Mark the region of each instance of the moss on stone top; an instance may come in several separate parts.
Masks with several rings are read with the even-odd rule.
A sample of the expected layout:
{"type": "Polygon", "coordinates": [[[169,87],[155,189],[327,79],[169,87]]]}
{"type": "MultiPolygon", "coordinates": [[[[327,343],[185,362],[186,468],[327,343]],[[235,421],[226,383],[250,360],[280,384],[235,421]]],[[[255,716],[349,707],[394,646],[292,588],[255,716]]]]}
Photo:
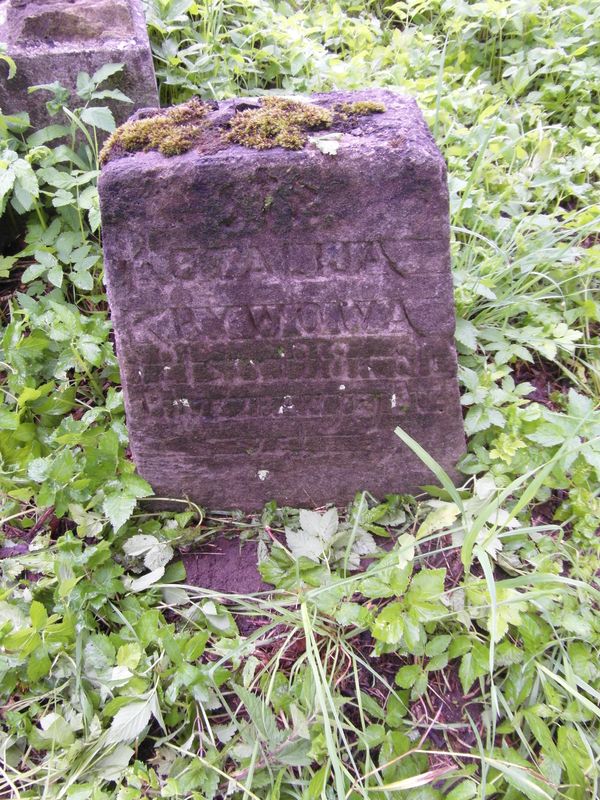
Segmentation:
{"type": "Polygon", "coordinates": [[[386,109],[383,103],[375,101],[356,101],[351,103],[342,103],[338,104],[334,107],[336,111],[345,118],[354,115],[362,116],[377,113],[383,113],[386,109]]]}
{"type": "Polygon", "coordinates": [[[236,115],[230,122],[230,131],[225,135],[228,141],[248,147],[261,150],[279,146],[288,149],[298,150],[303,147],[307,139],[306,131],[330,128],[333,121],[333,115],[331,111],[308,102],[298,101],[280,97],[268,97],[263,99],[260,108],[246,110],[236,115]]]}
{"type": "Polygon", "coordinates": [[[188,151],[199,142],[206,127],[206,115],[211,106],[197,98],[193,98],[186,103],[166,110],[153,116],[127,122],[110,135],[100,153],[100,163],[104,164],[112,153],[120,150],[130,153],[144,151],[156,150],[166,156],[178,155],[188,151]]]}
{"type": "Polygon", "coordinates": [[[206,152],[213,152],[232,143],[259,150],[281,147],[292,150],[300,150],[306,143],[309,131],[329,129],[347,130],[354,117],[385,112],[383,103],[372,101],[360,101],[336,104],[331,108],[326,108],[307,101],[272,96],[262,98],[259,106],[229,114],[224,122],[211,121],[208,113],[217,106],[194,97],[184,104],[167,109],[154,111],[142,118],[127,122],[111,134],[100,153],[100,162],[103,166],[112,158],[135,152],[157,151],[168,157],[182,154],[196,147],[206,152]]]}

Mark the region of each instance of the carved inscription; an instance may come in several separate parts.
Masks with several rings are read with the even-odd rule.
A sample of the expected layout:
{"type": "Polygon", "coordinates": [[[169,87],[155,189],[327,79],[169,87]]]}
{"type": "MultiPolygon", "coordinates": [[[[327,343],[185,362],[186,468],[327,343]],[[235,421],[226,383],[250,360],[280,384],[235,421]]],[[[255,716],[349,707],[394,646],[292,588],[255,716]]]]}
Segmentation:
{"type": "Polygon", "coordinates": [[[185,341],[193,341],[200,337],[218,341],[226,337],[230,339],[282,339],[286,337],[350,334],[389,334],[405,332],[410,326],[400,301],[388,300],[336,300],[323,304],[310,302],[287,305],[283,303],[268,305],[241,305],[221,307],[169,307],[158,312],[152,321],[137,333],[136,340],[140,343],[151,341],[160,344],[169,335],[185,341]]]}
{"type": "Polygon", "coordinates": [[[403,338],[371,339],[367,341],[355,338],[337,338],[335,342],[321,341],[290,340],[256,352],[256,348],[230,346],[226,354],[217,350],[211,353],[207,346],[201,353],[191,344],[180,342],[172,351],[150,344],[139,348],[134,381],[167,388],[172,384],[194,386],[201,382],[211,386],[235,386],[259,382],[266,392],[271,391],[273,382],[348,380],[372,383],[385,379],[434,376],[439,379],[453,376],[455,369],[455,356],[451,344],[422,341],[410,335],[403,338]]]}
{"type": "Polygon", "coordinates": [[[340,93],[315,100],[324,104],[372,99],[385,104],[386,112],[368,116],[362,135],[344,133],[335,160],[309,148],[293,153],[279,148],[258,153],[238,146],[166,159],[154,153],[135,154],[105,167],[100,183],[108,290],[124,384],[131,451],[141,473],[163,497],[187,496],[211,507],[259,508],[272,497],[285,506],[348,502],[357,490],[366,489],[376,495],[415,490],[434,479],[425,466],[393,434],[399,424],[451,473],[464,445],[457,384],[445,166],[413,101],[391,92],[376,90],[355,95],[340,93]]]}
{"type": "MultiPolygon", "coordinates": [[[[371,279],[383,288],[385,282],[388,290],[392,287],[394,273],[405,278],[417,271],[422,275],[439,274],[445,272],[447,252],[430,240],[413,240],[407,248],[407,241],[319,241],[310,243],[282,242],[268,248],[251,245],[211,248],[199,253],[197,248],[175,243],[168,262],[161,258],[150,256],[155,250],[152,244],[158,238],[155,231],[147,244],[143,239],[133,242],[140,275],[160,281],[170,280],[172,292],[180,296],[194,289],[200,280],[209,280],[216,283],[222,292],[224,284],[243,279],[266,285],[280,284],[285,286],[290,279],[300,277],[310,285],[312,281],[335,280],[343,285],[368,271],[371,279]]],[[[130,289],[135,294],[144,289],[144,284],[132,279],[130,289]]],[[[123,270],[119,278],[133,277],[123,270]]],[[[132,302],[132,296],[123,298],[125,304],[132,302]]]]}

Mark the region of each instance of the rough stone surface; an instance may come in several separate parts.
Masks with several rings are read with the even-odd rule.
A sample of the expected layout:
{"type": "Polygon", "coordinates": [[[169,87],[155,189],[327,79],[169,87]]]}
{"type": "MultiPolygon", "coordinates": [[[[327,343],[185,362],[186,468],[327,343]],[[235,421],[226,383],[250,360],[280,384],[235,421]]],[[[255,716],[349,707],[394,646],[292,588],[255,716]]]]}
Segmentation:
{"type": "Polygon", "coordinates": [[[186,583],[218,592],[226,592],[240,594],[248,594],[270,590],[270,586],[262,581],[257,568],[257,541],[244,541],[219,535],[214,540],[199,547],[197,551],[181,554],[186,571],[186,583]]]}
{"type": "Polygon", "coordinates": [[[0,40],[17,65],[17,75],[7,81],[8,66],[0,61],[0,107],[6,113],[28,111],[34,128],[63,121],[49,116],[45,105],[51,96],[46,90],[28,94],[27,87],[57,81],[70,90],[72,107],[82,103],[74,93],[78,73],[84,71],[92,74],[106,63],[124,63],[124,70],[113,77],[110,88],[119,88],[132,100],[132,104],[108,100],[104,102],[112,108],[117,123],[121,123],[137,108],[158,104],[157,88],[141,0],[6,0],[0,1],[0,40]]]}
{"type": "Polygon", "coordinates": [[[421,484],[435,482],[432,475],[393,432],[400,424],[451,473],[464,448],[453,338],[455,324],[450,267],[446,166],[413,99],[386,90],[315,95],[312,101],[325,105],[362,99],[384,101],[387,112],[361,117],[350,131],[343,133],[337,156],[325,155],[312,143],[297,152],[276,148],[262,152],[232,144],[210,153],[194,151],[170,159],[151,151],[114,160],[103,169],[100,186],[107,283],[123,380],[132,453],[140,471],[162,498],[187,496],[210,507],[256,509],[272,498],[283,504],[307,506],[349,501],[357,490],[367,489],[377,496],[417,490],[421,484]]]}

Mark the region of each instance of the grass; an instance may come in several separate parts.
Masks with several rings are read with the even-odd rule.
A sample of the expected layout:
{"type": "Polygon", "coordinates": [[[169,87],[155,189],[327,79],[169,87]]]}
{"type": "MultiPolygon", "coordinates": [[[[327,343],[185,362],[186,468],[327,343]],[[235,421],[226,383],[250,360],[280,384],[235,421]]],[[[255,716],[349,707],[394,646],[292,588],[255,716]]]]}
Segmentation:
{"type": "Polygon", "coordinates": [[[103,283],[97,191],[97,132],[113,129],[103,105],[103,84],[116,65],[80,81],[85,108],[63,112],[57,97],[56,128],[32,132],[24,117],[0,117],[0,295],[2,312],[0,438],[3,539],[0,545],[0,796],[20,798],[259,798],[265,800],[589,799],[600,795],[599,549],[600,385],[598,348],[599,152],[600,10],[595,3],[521,2],[289,3],[156,1],[145,4],[163,104],[190,99],[394,85],[417,97],[449,165],[459,363],[468,442],[464,487],[456,490],[418,445],[397,432],[429,465],[442,486],[420,497],[373,498],[361,492],[346,511],[314,514],[269,506],[258,516],[215,512],[182,503],[178,512],[151,514],[137,503],[151,491],[126,457],[127,435],[103,283]],[[180,556],[218,535],[258,542],[263,579],[275,587],[274,595],[228,595],[187,585],[180,556]]]}

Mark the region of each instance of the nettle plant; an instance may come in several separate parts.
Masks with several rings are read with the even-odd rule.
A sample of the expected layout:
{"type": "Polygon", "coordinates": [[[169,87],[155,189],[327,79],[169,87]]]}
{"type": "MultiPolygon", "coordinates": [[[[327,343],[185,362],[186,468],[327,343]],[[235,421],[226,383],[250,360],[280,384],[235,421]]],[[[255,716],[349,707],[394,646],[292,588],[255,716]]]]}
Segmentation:
{"type": "Polygon", "coordinates": [[[116,125],[106,100],[130,102],[119,90],[102,88],[106,80],[121,70],[121,64],[108,64],[92,75],[80,72],[76,89],[81,105],[73,111],[66,106],[68,92],[55,82],[32,90],[52,92],[47,109],[58,121],[28,135],[29,121],[26,113],[0,117],[0,211],[11,236],[4,244],[6,254],[0,257],[0,275],[13,290],[23,284],[25,291],[14,291],[2,309],[5,325],[0,343],[0,358],[5,368],[5,399],[0,408],[0,455],[3,463],[0,481],[8,499],[4,507],[8,517],[23,515],[22,502],[54,507],[54,514],[79,519],[89,513],[88,528],[96,529],[96,509],[117,528],[132,514],[137,498],[150,494],[150,487],[134,474],[133,465],[124,457],[127,440],[121,393],[109,384],[118,384],[118,368],[114,354],[102,280],[102,254],[98,235],[100,219],[96,185],[98,173],[98,130],[109,133],[116,125]]]}
{"type": "Polygon", "coordinates": [[[131,102],[120,90],[101,87],[109,78],[122,70],[122,64],[107,64],[91,75],[82,71],[77,76],[76,94],[80,102],[73,111],[67,107],[71,93],[57,82],[31,87],[30,91],[50,91],[51,97],[46,104],[49,112],[58,121],[28,135],[29,119],[26,113],[0,117],[0,215],[6,212],[16,235],[22,227],[18,218],[34,212],[38,223],[28,225],[24,249],[0,259],[0,277],[9,277],[11,268],[18,262],[31,261],[21,278],[23,283],[30,284],[40,277],[59,289],[67,280],[76,289],[87,292],[99,287],[98,280],[102,258],[96,234],[101,223],[96,185],[98,174],[98,130],[109,133],[116,127],[111,109],[98,103],[108,100],[131,102]]]}

